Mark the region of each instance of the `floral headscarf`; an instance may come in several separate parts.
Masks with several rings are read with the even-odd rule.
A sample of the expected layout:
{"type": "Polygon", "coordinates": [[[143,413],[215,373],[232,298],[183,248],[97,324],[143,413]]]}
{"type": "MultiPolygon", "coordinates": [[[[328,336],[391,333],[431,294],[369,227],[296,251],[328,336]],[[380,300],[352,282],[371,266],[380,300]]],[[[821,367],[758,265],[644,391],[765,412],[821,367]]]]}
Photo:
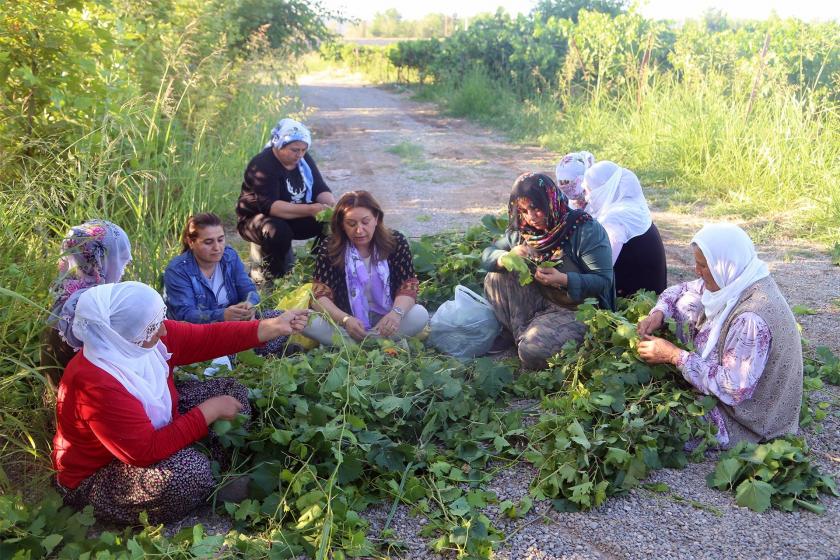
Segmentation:
{"type": "Polygon", "coordinates": [[[120,280],[125,267],[131,259],[131,246],[126,234],[118,225],[102,220],[92,220],[71,228],[61,244],[61,255],[58,262],[59,275],[52,287],[52,291],[56,298],[56,306],[61,305],[77,290],[105,283],[113,283],[120,280]]]}
{"type": "Polygon", "coordinates": [[[574,207],[583,208],[586,204],[582,187],[582,183],[585,172],[595,163],[595,157],[589,152],[583,151],[566,154],[558,163],[555,171],[558,187],[569,199],[574,207]]]}
{"type": "Polygon", "coordinates": [[[570,210],[567,198],[547,175],[535,173],[524,173],[514,182],[509,201],[509,230],[520,232],[527,243],[538,252],[538,261],[554,260],[560,257],[563,243],[570,238],[579,225],[593,218],[582,210],[570,210]],[[543,211],[546,216],[546,231],[539,231],[524,222],[519,215],[518,200],[528,198],[533,205],[543,211]]]}
{"type": "Polygon", "coordinates": [[[75,304],[81,292],[96,285],[118,282],[131,258],[131,246],[127,235],[118,225],[103,220],[91,220],[80,225],[72,227],[62,242],[58,267],[59,275],[50,288],[55,300],[52,311],[54,318],[58,318],[55,326],[64,339],[71,345],[78,348],[80,344],[74,339],[70,328],[75,310],[75,304]]]}

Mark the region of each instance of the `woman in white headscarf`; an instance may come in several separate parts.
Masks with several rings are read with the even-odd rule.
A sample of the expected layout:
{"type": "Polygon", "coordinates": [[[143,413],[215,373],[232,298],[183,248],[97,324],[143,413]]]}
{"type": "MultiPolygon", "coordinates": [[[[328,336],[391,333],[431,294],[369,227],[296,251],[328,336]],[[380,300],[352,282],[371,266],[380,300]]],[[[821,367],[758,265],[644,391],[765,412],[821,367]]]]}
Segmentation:
{"type": "MultiPolygon", "coordinates": [[[[208,436],[208,426],[218,419],[232,419],[239,413],[250,414],[246,388],[229,377],[175,385],[172,372],[175,366],[199,362],[254,347],[273,338],[303,329],[308,311],[288,311],[279,317],[257,321],[224,322],[202,325],[165,320],[166,308],[159,294],[139,281],[93,286],[79,297],[73,322],[73,333],[82,343],[82,350],[70,361],[59,389],[57,401],[57,426],[52,455],[57,485],[67,504],[76,507],[92,505],[97,518],[116,523],[137,523],[139,512],[146,511],[152,524],[177,520],[206,499],[215,486],[209,459],[190,445],[208,436]]],[[[212,455],[224,465],[227,460],[219,445],[209,442],[212,455]]]]}
{"type": "Polygon", "coordinates": [[[629,297],[639,290],[649,290],[659,294],[665,289],[667,280],[666,257],[663,242],[653,221],[640,184],[634,173],[610,161],[601,161],[590,167],[584,174],[582,188],[586,202],[586,211],[602,225],[607,232],[611,245],[617,296],[629,297]]]}
{"type": "Polygon", "coordinates": [[[49,386],[56,391],[64,369],[82,344],[73,336],[71,326],[78,298],[86,289],[100,284],[119,282],[127,265],[131,259],[131,247],[127,234],[116,224],[102,220],[91,220],[70,229],[61,244],[61,255],[58,261],[58,275],[50,288],[55,299],[47,326],[42,333],[40,364],[49,386]]]}
{"type": "Polygon", "coordinates": [[[262,259],[262,279],[279,278],[287,273],[292,261],[291,241],[315,238],[320,241],[325,226],[314,218],[319,212],[335,204],[335,198],[321,175],[314,160],[308,152],[312,144],[311,132],[302,123],[285,117],[272,129],[270,137],[263,150],[251,159],[246,169],[236,210],[240,235],[259,249],[262,259]]]}
{"type": "Polygon", "coordinates": [[[717,439],[723,447],[731,446],[742,440],[757,442],[797,432],[802,393],[803,367],[800,336],[792,312],[769,273],[767,266],[757,255],[751,240],[740,227],[729,224],[711,224],[701,229],[692,240],[696,273],[701,278],[666,289],[649,315],[638,324],[638,332],[643,338],[638,347],[639,355],[649,363],[673,363],[697,391],[717,397],[719,403],[710,415],[718,430],[717,439]],[[678,336],[685,342],[692,342],[697,350],[691,352],[682,350],[666,340],[652,336],[670,318],[676,319],[678,336]]]}
{"type": "Polygon", "coordinates": [[[555,171],[557,182],[557,186],[563,194],[565,194],[569,201],[569,205],[571,209],[584,209],[586,202],[582,187],[583,178],[585,173],[595,162],[595,158],[590,152],[584,151],[567,153],[557,164],[555,171]]]}

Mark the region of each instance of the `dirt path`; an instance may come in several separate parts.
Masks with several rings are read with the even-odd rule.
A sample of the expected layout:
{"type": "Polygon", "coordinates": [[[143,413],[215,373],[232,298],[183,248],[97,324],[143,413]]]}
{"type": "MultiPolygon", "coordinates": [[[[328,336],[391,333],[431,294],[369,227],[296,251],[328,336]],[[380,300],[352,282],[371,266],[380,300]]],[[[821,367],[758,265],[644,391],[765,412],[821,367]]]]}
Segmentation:
{"type": "MultiPolygon", "coordinates": [[[[373,192],[385,208],[387,224],[411,236],[450,230],[463,230],[488,212],[499,212],[505,204],[511,183],[520,172],[539,169],[553,175],[554,164],[560,155],[539,148],[512,144],[499,134],[459,119],[441,117],[434,105],[415,102],[406,96],[364,84],[358,76],[318,74],[302,77],[299,93],[309,112],[305,120],[313,128],[313,153],[329,184],[337,194],[357,188],[373,192]]],[[[663,496],[640,488],[592,512],[580,514],[548,513],[542,523],[535,512],[515,523],[499,519],[499,527],[514,535],[499,558],[647,558],[786,557],[793,549],[798,557],[827,558],[840,554],[840,537],[836,530],[840,512],[840,499],[824,500],[829,510],[822,517],[807,513],[786,514],[775,512],[759,515],[734,505],[733,496],[705,488],[704,477],[715,466],[712,459],[680,471],[660,470],[650,479],[667,483],[673,491],[663,496]]],[[[840,309],[840,272],[820,250],[807,245],[777,241],[757,245],[790,303],[808,313],[798,315],[805,337],[840,354],[840,338],[836,331],[840,309]]],[[[654,211],[654,218],[667,244],[670,283],[693,278],[693,261],[687,243],[704,221],[700,216],[654,211]]],[[[840,426],[835,403],[821,435],[807,435],[822,468],[837,475],[840,458],[840,426]]],[[[399,536],[410,545],[405,557],[427,557],[424,540],[417,535],[421,521],[401,508],[393,525],[399,536]]],[[[498,494],[517,498],[525,494],[533,473],[522,464],[498,477],[498,494]]],[[[375,529],[383,512],[372,511],[369,517],[375,529]]],[[[828,397],[837,402],[839,391],[831,387],[828,397]]],[[[662,196],[649,190],[651,201],[662,196]]]]}

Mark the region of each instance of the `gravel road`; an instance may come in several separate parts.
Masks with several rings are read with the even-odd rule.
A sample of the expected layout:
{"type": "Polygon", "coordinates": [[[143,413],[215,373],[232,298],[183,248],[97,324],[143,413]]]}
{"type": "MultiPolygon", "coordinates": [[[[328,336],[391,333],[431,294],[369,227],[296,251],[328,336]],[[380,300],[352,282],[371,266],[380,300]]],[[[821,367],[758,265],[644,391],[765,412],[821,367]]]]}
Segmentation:
{"type": "MultiPolygon", "coordinates": [[[[446,230],[463,230],[485,214],[503,209],[511,183],[519,173],[531,170],[551,171],[560,155],[537,147],[512,144],[498,133],[458,119],[441,116],[434,105],[412,101],[410,96],[367,85],[356,75],[318,73],[301,78],[299,93],[308,111],[305,122],[313,128],[313,153],[329,184],[337,194],[357,188],[372,191],[386,211],[386,224],[412,237],[446,230]]],[[[824,499],[826,514],[768,512],[760,515],[735,505],[733,495],[706,488],[704,476],[714,468],[715,457],[678,471],[665,469],[651,474],[649,482],[665,482],[670,490],[662,494],[639,488],[592,511],[572,514],[552,512],[546,503],[537,503],[523,520],[503,520],[491,505],[486,512],[509,538],[497,555],[499,559],[646,558],[840,558],[840,498],[824,499]]],[[[782,241],[759,244],[758,248],[792,306],[800,306],[809,313],[799,316],[805,338],[840,355],[840,339],[836,327],[840,310],[840,271],[818,247],[782,241]]],[[[670,282],[693,278],[693,264],[687,241],[704,221],[702,216],[671,213],[654,209],[654,219],[667,243],[670,282]]],[[[821,434],[807,433],[813,459],[823,470],[837,476],[840,468],[840,389],[828,386],[820,397],[833,403],[821,434]]],[[[404,558],[434,558],[418,533],[424,521],[400,507],[390,525],[407,545],[404,558]]],[[[534,472],[527,464],[501,471],[488,487],[503,500],[525,496],[534,472]]],[[[374,535],[388,514],[384,507],[368,512],[374,535]]],[[[651,200],[660,200],[656,192],[648,191],[651,200]]]]}

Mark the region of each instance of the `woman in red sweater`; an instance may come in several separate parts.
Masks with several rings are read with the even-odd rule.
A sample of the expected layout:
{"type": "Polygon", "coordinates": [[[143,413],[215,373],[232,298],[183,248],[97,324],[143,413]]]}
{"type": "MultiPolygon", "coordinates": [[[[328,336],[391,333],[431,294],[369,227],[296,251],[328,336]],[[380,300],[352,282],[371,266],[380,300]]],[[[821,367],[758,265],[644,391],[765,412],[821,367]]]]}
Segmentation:
{"type": "Polygon", "coordinates": [[[160,294],[139,281],[93,286],[79,298],[72,332],[83,344],[82,349],[69,363],[60,384],[57,401],[57,428],[52,456],[59,490],[68,504],[78,508],[90,504],[98,518],[117,523],[137,523],[140,511],[147,511],[150,522],[159,523],[179,519],[207,498],[216,486],[208,458],[190,445],[208,436],[208,426],[217,419],[233,419],[238,413],[250,414],[246,388],[230,377],[175,385],[172,372],[175,366],[198,362],[252,348],[274,338],[304,329],[308,310],[292,310],[274,318],[259,321],[194,324],[164,320],[166,309],[160,294]]]}

